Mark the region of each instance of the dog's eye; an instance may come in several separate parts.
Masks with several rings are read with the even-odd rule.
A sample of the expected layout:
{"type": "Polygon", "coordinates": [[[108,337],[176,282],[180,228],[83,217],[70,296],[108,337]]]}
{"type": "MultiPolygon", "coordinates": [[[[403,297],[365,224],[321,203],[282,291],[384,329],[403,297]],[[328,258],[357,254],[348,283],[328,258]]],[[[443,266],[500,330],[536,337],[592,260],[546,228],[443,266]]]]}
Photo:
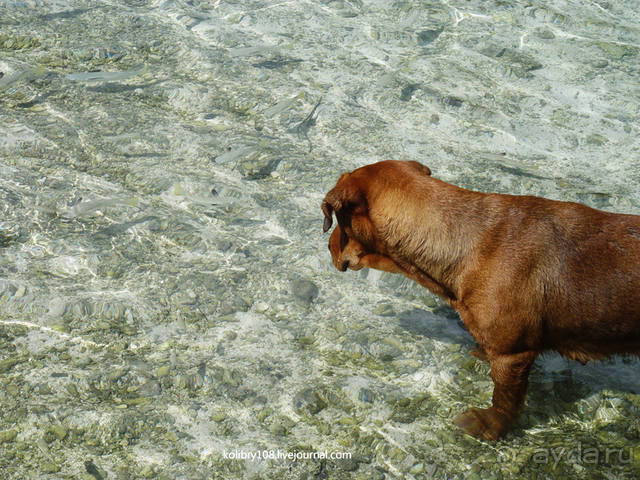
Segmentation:
{"type": "Polygon", "coordinates": [[[330,252],[331,248],[330,244],[327,244],[327,246],[330,252]]]}

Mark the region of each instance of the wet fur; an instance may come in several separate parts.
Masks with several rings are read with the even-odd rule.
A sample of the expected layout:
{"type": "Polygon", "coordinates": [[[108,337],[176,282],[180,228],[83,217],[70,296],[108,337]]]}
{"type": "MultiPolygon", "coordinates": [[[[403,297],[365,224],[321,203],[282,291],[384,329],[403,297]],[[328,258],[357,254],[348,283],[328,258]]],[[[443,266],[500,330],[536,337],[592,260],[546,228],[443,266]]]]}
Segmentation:
{"type": "Polygon", "coordinates": [[[343,174],[323,202],[324,230],[330,229],[334,212],[339,223],[330,238],[329,246],[334,264],[340,270],[368,267],[405,275],[442,297],[454,307],[490,362],[494,388],[493,405],[488,409],[471,409],[459,416],[454,422],[472,436],[490,440],[499,438],[517,418],[524,402],[529,371],[537,355],[551,349],[582,363],[614,354],[640,354],[640,216],[604,212],[576,203],[555,201],[537,197],[481,193],[464,189],[432,177],[429,169],[417,162],[383,161],[343,174]]]}

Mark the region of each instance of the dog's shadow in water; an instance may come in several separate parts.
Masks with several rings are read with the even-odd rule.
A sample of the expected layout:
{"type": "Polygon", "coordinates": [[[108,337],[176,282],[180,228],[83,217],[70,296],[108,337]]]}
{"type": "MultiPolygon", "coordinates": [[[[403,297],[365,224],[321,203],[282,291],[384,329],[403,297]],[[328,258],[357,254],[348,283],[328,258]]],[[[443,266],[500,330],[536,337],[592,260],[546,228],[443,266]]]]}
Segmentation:
{"type": "MultiPolygon", "coordinates": [[[[595,410],[603,405],[611,405],[604,398],[622,398],[631,394],[640,396],[640,359],[636,357],[624,357],[616,356],[584,365],[565,358],[554,352],[547,352],[537,358],[531,371],[526,405],[523,414],[534,415],[539,427],[563,415],[576,415],[590,422],[594,420],[595,410]],[[585,402],[580,400],[592,398],[585,402]]],[[[413,334],[428,337],[444,343],[461,345],[461,351],[470,352],[477,344],[465,328],[456,311],[448,306],[441,305],[432,311],[417,309],[408,310],[397,314],[398,322],[400,327],[413,334]]],[[[533,427],[521,418],[514,429],[514,433],[523,428],[533,427]]],[[[624,399],[619,414],[623,417],[626,410],[634,410],[624,399]]],[[[609,422],[609,427],[618,430],[623,426],[622,420],[609,422]]],[[[483,378],[483,373],[475,373],[479,379],[483,378]]],[[[489,369],[487,364],[487,378],[489,369]]]]}
{"type": "Polygon", "coordinates": [[[475,346],[474,340],[465,328],[456,311],[447,305],[440,305],[432,311],[424,310],[417,308],[401,312],[397,316],[399,326],[408,332],[414,334],[437,340],[438,341],[450,344],[458,344],[470,350],[475,346]]]}

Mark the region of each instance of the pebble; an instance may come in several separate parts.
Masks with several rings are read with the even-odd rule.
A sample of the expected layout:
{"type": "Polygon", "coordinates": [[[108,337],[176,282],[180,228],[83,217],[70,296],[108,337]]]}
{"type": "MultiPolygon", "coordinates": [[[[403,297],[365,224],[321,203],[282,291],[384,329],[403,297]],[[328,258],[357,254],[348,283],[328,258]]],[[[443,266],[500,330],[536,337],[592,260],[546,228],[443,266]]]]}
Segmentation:
{"type": "Polygon", "coordinates": [[[160,395],[161,391],[160,383],[154,380],[150,380],[139,386],[139,393],[144,396],[147,397],[160,395]]]}
{"type": "Polygon", "coordinates": [[[269,309],[269,305],[265,302],[259,301],[254,304],[254,310],[259,313],[263,313],[267,311],[269,309]]]}
{"type": "Polygon", "coordinates": [[[421,31],[418,35],[418,43],[421,47],[429,44],[435,41],[443,31],[443,28],[433,29],[425,30],[421,31]]]}
{"type": "Polygon", "coordinates": [[[595,134],[588,135],[586,139],[587,143],[591,145],[601,146],[607,143],[608,143],[608,139],[600,134],[594,133],[595,134]]]}
{"type": "Polygon", "coordinates": [[[293,295],[298,299],[302,301],[307,303],[311,303],[318,296],[319,290],[315,283],[309,280],[299,278],[293,281],[291,286],[293,295]]]}
{"type": "Polygon", "coordinates": [[[96,466],[94,462],[90,460],[84,462],[86,473],[91,476],[94,480],[103,480],[106,475],[104,471],[101,471],[98,466],[96,466]]]}
{"type": "Polygon", "coordinates": [[[65,427],[61,425],[53,425],[49,427],[48,432],[52,433],[58,440],[62,441],[66,437],[68,433],[68,429],[65,427]]]}
{"type": "Polygon", "coordinates": [[[18,432],[19,431],[15,429],[11,429],[9,430],[1,431],[0,434],[0,444],[2,443],[6,443],[14,441],[17,436],[18,432]]]}
{"type": "Polygon", "coordinates": [[[65,387],[69,394],[70,394],[75,397],[77,397],[79,396],[79,392],[75,384],[71,383],[70,383],[65,386],[65,387]]]}
{"type": "Polygon", "coordinates": [[[375,315],[386,316],[391,316],[395,313],[391,305],[387,304],[380,304],[374,311],[375,315]]]}
{"type": "Polygon", "coordinates": [[[315,392],[313,388],[307,388],[297,393],[293,400],[293,406],[296,413],[301,414],[308,413],[315,415],[327,407],[326,402],[315,392]]]}
{"type": "Polygon", "coordinates": [[[210,419],[215,422],[220,422],[226,419],[227,418],[227,414],[223,411],[221,410],[217,410],[219,411],[215,411],[211,414],[210,419]]]}
{"type": "Polygon", "coordinates": [[[374,391],[370,390],[371,389],[361,388],[358,393],[358,398],[361,402],[370,403],[374,403],[376,396],[374,391]]]}
{"type": "Polygon", "coordinates": [[[282,159],[267,152],[262,152],[262,153],[249,157],[248,159],[240,160],[237,165],[237,169],[243,176],[246,180],[260,180],[270,176],[270,174],[276,170],[282,159]]]}
{"type": "Polygon", "coordinates": [[[537,30],[535,33],[537,37],[546,40],[551,40],[555,38],[555,34],[550,30],[545,28],[544,28],[537,30]]]}
{"type": "Polygon", "coordinates": [[[48,473],[49,474],[58,472],[60,469],[60,467],[54,463],[49,461],[44,461],[41,465],[41,469],[44,473],[48,473]]]}
{"type": "Polygon", "coordinates": [[[1,361],[0,362],[0,373],[5,373],[9,371],[12,367],[19,363],[19,360],[15,358],[7,358],[1,361]]]}

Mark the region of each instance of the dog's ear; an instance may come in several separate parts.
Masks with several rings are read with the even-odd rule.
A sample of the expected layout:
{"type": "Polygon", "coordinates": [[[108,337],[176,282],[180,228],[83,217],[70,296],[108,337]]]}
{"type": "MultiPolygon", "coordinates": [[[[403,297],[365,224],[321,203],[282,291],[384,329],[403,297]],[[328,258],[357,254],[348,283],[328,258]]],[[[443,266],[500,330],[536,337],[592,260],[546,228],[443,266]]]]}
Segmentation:
{"type": "Polygon", "coordinates": [[[328,194],[322,202],[322,210],[324,215],[323,232],[327,232],[331,228],[333,221],[332,215],[334,210],[334,206],[327,197],[328,197],[328,194]]]}
{"type": "Polygon", "coordinates": [[[338,223],[344,231],[345,227],[350,227],[351,216],[356,212],[360,213],[366,211],[366,200],[362,191],[353,178],[347,173],[341,176],[336,185],[332,190],[328,192],[322,204],[322,209],[324,216],[323,232],[327,232],[330,228],[332,224],[332,213],[335,212],[338,223]]]}
{"type": "Polygon", "coordinates": [[[428,176],[431,176],[431,170],[426,166],[416,161],[409,161],[409,163],[413,165],[417,170],[424,174],[428,176]]]}
{"type": "Polygon", "coordinates": [[[341,271],[345,271],[347,267],[343,268],[344,262],[342,253],[345,247],[349,243],[349,239],[344,231],[337,225],[333,231],[330,237],[328,246],[331,253],[332,260],[336,268],[341,271]]]}

